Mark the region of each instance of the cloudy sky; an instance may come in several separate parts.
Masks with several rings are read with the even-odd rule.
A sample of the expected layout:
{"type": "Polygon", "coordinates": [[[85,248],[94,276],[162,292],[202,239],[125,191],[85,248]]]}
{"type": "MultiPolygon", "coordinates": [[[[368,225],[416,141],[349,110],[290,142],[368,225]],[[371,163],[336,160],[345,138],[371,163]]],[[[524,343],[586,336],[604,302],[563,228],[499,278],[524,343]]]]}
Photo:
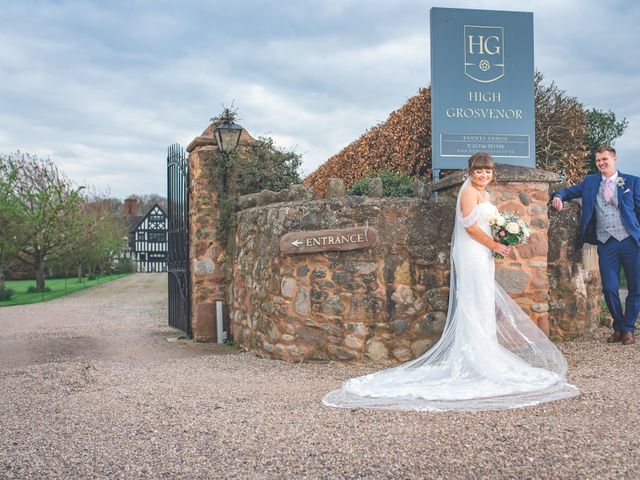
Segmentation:
{"type": "Polygon", "coordinates": [[[206,1],[142,0],[76,1],[0,0],[0,152],[24,151],[50,157],[76,182],[95,186],[122,199],[130,194],[166,193],[165,168],[167,146],[174,141],[185,146],[207,126],[209,119],[233,102],[238,109],[239,121],[253,136],[270,135],[280,146],[292,148],[303,155],[305,175],[389,114],[429,82],[429,8],[436,7],[534,11],[536,68],[588,108],[611,110],[630,121],[625,136],[616,143],[620,170],[640,175],[640,65],[637,47],[640,43],[640,4],[633,0],[446,1],[310,0],[266,0],[206,1]]]}

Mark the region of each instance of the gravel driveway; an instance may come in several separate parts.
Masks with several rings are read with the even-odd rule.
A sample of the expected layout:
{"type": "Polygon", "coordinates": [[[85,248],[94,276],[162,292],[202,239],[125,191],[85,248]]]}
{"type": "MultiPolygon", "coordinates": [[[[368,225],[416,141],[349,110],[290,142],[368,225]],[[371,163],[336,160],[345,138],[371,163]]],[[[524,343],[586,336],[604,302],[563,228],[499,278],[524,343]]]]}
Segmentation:
{"type": "Polygon", "coordinates": [[[331,409],[320,405],[321,397],[349,377],[378,369],[375,365],[295,364],[266,360],[222,346],[166,341],[178,334],[166,325],[165,274],[138,274],[47,303],[0,308],[0,478],[400,478],[640,478],[639,342],[635,346],[606,345],[604,329],[585,339],[559,345],[570,362],[570,381],[581,389],[582,396],[564,401],[510,411],[471,413],[420,413],[331,409]]]}

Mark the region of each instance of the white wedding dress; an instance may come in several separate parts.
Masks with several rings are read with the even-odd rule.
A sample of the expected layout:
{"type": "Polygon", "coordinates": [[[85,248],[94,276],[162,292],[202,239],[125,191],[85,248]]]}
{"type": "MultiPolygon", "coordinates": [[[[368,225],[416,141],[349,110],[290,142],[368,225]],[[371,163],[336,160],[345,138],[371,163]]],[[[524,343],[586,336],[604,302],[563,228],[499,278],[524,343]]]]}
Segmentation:
{"type": "MultiPolygon", "coordinates": [[[[323,400],[324,405],[338,407],[429,411],[450,410],[482,410],[515,408],[572,397],[579,394],[578,388],[566,383],[566,361],[560,352],[526,314],[494,280],[495,266],[491,251],[468,235],[465,228],[476,223],[490,235],[489,221],[498,209],[490,202],[478,203],[467,217],[463,218],[458,197],[451,251],[451,277],[448,315],[442,336],[434,346],[417,359],[396,367],[349,380],[339,389],[328,393],[323,400]]],[[[468,179],[460,190],[468,186],[468,179]]]]}

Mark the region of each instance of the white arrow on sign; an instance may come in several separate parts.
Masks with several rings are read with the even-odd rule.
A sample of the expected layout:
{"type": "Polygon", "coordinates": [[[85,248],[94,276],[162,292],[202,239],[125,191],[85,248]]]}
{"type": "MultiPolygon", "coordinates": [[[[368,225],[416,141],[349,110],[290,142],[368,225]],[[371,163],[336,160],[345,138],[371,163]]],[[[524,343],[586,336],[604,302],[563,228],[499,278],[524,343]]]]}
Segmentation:
{"type": "Polygon", "coordinates": [[[293,242],[291,242],[291,244],[297,247],[299,247],[304,243],[302,242],[298,239],[293,242]]]}

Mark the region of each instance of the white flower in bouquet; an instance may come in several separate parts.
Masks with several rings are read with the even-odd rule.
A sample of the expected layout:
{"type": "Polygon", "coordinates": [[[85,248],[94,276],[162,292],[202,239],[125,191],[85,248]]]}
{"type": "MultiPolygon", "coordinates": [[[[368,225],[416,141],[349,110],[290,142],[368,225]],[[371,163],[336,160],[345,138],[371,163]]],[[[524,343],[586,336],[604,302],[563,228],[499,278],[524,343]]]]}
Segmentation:
{"type": "MultiPolygon", "coordinates": [[[[529,237],[531,233],[530,227],[527,222],[519,218],[516,214],[508,212],[497,213],[493,220],[491,227],[493,239],[504,245],[514,246],[520,244],[527,243],[529,237]]],[[[502,260],[502,255],[494,253],[493,256],[502,260]]]]}
{"type": "Polygon", "coordinates": [[[519,224],[515,222],[511,222],[506,225],[506,230],[510,233],[515,235],[516,234],[520,233],[521,229],[520,225],[517,225],[519,224]]]}

